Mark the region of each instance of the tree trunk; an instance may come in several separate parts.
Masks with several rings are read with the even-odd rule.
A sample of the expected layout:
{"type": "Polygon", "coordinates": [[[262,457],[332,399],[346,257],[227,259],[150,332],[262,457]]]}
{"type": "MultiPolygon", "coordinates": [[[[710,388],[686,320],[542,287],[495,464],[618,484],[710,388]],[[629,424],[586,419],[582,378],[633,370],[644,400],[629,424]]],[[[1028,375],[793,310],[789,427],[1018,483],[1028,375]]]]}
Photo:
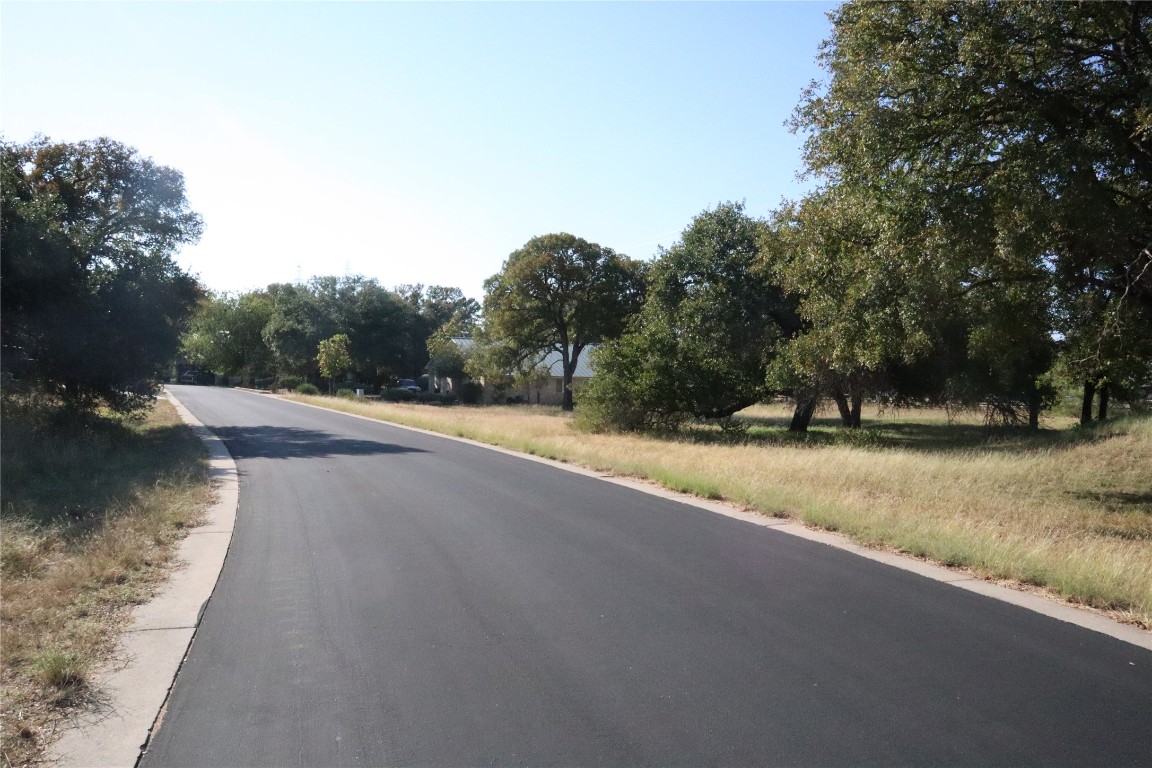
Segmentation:
{"type": "Polygon", "coordinates": [[[852,393],[851,410],[851,427],[858,429],[861,427],[862,398],[862,390],[855,387],[852,393]]]}
{"type": "Polygon", "coordinates": [[[842,422],[842,426],[849,428],[853,427],[852,420],[852,412],[847,397],[840,391],[833,392],[833,398],[837,406],[842,422]]]}
{"type": "Polygon", "coordinates": [[[570,412],[574,410],[573,394],[572,387],[572,381],[576,365],[576,359],[563,365],[563,381],[562,404],[562,410],[566,412],[570,412]]]}
{"type": "Polygon", "coordinates": [[[1103,422],[1107,419],[1109,403],[1109,384],[1106,382],[1099,387],[1099,398],[1098,421],[1103,422]]]}
{"type": "Polygon", "coordinates": [[[789,432],[795,432],[806,433],[816,408],[818,400],[817,396],[805,396],[797,399],[796,407],[789,428],[789,432]]]}
{"type": "Polygon", "coordinates": [[[567,333],[563,337],[564,345],[561,351],[562,357],[563,388],[562,395],[562,411],[569,412],[574,410],[572,382],[582,347],[569,347],[567,333]]]}
{"type": "Polygon", "coordinates": [[[1029,394],[1028,402],[1029,420],[1029,430],[1038,430],[1039,426],[1039,418],[1041,407],[1041,399],[1039,391],[1034,386],[1029,394]]]}
{"type": "Polygon", "coordinates": [[[1095,386],[1094,382],[1085,381],[1084,386],[1081,416],[1080,422],[1082,426],[1087,426],[1091,424],[1092,420],[1092,408],[1095,391],[1095,386]]]}

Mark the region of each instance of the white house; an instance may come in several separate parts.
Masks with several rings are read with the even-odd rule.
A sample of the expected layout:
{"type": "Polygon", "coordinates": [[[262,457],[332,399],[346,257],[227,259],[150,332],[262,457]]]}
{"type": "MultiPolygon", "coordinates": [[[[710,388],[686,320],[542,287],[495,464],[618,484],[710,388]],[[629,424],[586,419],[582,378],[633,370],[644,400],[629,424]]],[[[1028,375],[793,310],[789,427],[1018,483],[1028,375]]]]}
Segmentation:
{"type": "MultiPolygon", "coordinates": [[[[515,402],[550,405],[561,405],[563,400],[563,360],[559,351],[553,350],[544,355],[534,367],[541,375],[534,381],[529,381],[518,387],[510,384],[504,393],[504,401],[511,399],[515,402]]],[[[575,394],[596,373],[590,361],[591,356],[597,345],[589,345],[581,352],[573,375],[572,386],[575,394]]],[[[493,402],[488,397],[496,397],[495,393],[490,394],[486,386],[485,396],[487,402],[493,402]]]]}
{"type": "MultiPolygon", "coordinates": [[[[553,350],[543,354],[532,368],[539,373],[517,386],[510,372],[502,387],[496,386],[494,382],[485,382],[484,399],[485,403],[526,403],[548,405],[561,405],[563,398],[563,360],[559,351],[553,350]]],[[[581,352],[573,378],[572,385],[575,392],[596,373],[590,361],[592,353],[598,345],[586,346],[581,352]]],[[[463,383],[447,377],[438,376],[435,371],[429,370],[431,385],[443,392],[451,392],[463,383]]],[[[455,338],[451,340],[465,351],[475,343],[470,338],[455,338]]]]}

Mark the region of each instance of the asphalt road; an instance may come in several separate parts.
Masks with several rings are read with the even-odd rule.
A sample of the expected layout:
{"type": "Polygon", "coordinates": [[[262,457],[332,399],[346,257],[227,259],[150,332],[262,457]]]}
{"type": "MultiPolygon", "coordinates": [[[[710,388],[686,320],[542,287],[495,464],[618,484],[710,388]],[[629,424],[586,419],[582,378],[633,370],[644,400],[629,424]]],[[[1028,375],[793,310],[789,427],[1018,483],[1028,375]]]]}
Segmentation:
{"type": "Polygon", "coordinates": [[[482,448],[249,394],[202,387],[177,387],[179,399],[228,444],[242,475],[237,530],[221,578],[142,766],[545,765],[576,766],[1152,765],[1152,653],[1117,640],[796,537],[482,448]]]}

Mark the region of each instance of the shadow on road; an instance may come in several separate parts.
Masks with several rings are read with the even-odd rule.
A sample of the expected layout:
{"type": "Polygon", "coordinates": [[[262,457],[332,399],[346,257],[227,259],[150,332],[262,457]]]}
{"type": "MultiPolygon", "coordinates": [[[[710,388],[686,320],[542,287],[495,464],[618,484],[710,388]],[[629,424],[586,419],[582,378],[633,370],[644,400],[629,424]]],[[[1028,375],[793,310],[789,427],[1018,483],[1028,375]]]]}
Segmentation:
{"type": "Polygon", "coordinates": [[[337,455],[374,455],[425,452],[420,450],[377,441],[340,438],[326,432],[288,427],[253,426],[249,427],[220,427],[213,430],[226,444],[234,459],[257,458],[290,459],[295,458],[319,458],[337,455]]]}

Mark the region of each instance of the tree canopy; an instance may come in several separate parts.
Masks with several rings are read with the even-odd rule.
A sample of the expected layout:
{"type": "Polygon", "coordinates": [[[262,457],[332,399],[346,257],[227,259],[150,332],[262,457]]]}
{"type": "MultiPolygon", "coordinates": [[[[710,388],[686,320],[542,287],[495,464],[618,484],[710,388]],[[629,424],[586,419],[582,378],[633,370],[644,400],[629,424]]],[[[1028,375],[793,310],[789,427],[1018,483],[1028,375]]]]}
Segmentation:
{"type": "Polygon", "coordinates": [[[330,391],[336,377],[348,371],[352,365],[352,359],[349,349],[349,337],[345,334],[336,334],[330,338],[321,341],[318,346],[318,352],[316,357],[321,375],[330,380],[330,391]]]}
{"type": "MultiPolygon", "coordinates": [[[[809,170],[826,183],[819,198],[849,199],[883,209],[882,226],[903,238],[886,238],[869,263],[888,262],[910,279],[921,265],[924,279],[905,283],[903,295],[948,301],[918,320],[925,325],[945,307],[960,306],[967,315],[969,353],[1014,363],[1019,373],[994,377],[1003,382],[1023,375],[1034,389],[1053,355],[1043,349],[1045,337],[1058,343],[1061,369],[1088,382],[1138,383],[1147,380],[1152,352],[1146,330],[1152,322],[1152,111],[1148,107],[1152,84],[1152,7],[1142,3],[973,3],[940,0],[924,2],[845,2],[833,15],[834,29],[819,58],[830,76],[826,85],[814,84],[795,113],[793,127],[808,132],[805,157],[809,170]],[[1006,341],[1021,319],[1030,330],[1017,346],[1006,341]]],[[[867,273],[853,284],[883,287],[884,275],[867,273]]]]}
{"type": "Polygon", "coordinates": [[[661,251],[649,269],[646,302],[620,338],[607,342],[596,354],[597,375],[584,392],[595,423],[615,428],[673,427],[687,418],[724,418],[764,398],[768,393],[767,370],[780,342],[801,329],[793,299],[771,282],[769,273],[762,269],[761,236],[765,223],[747,216],[742,203],[723,203],[698,215],[671,248],[661,251]]]}
{"type": "Polygon", "coordinates": [[[397,378],[419,376],[428,360],[428,339],[443,328],[471,330],[479,306],[456,288],[440,286],[401,286],[394,290],[383,287],[377,280],[358,276],[319,276],[300,284],[273,284],[264,289],[233,296],[218,295],[202,302],[183,340],[183,350],[189,361],[215,373],[238,377],[249,382],[282,374],[314,379],[322,375],[317,356],[321,343],[338,335],[345,336],[350,362],[345,370],[354,373],[359,383],[383,385],[397,378]]]}
{"type": "Polygon", "coordinates": [[[277,372],[309,377],[319,374],[315,356],[320,341],[342,332],[348,336],[352,367],[362,382],[378,381],[414,374],[423,363],[422,350],[414,350],[419,335],[415,328],[416,314],[396,292],[382,287],[377,280],[357,276],[347,277],[322,276],[313,278],[306,284],[276,284],[268,287],[273,303],[273,311],[263,331],[263,338],[272,352],[277,372]]]}
{"type": "Polygon", "coordinates": [[[494,355],[520,372],[530,372],[549,350],[559,352],[562,362],[563,410],[573,410],[572,379],[581,353],[591,344],[620,335],[627,318],[639,308],[643,295],[643,265],[602,246],[565,233],[537,236],[509,256],[500,272],[486,280],[483,316],[486,336],[502,353],[494,355]]]}
{"type": "Polygon", "coordinates": [[[264,291],[255,291],[235,296],[223,295],[206,297],[199,306],[183,338],[182,349],[189,362],[209,371],[231,376],[237,376],[250,385],[254,385],[257,377],[265,374],[272,368],[273,356],[263,337],[263,331],[271,318],[273,307],[269,294],[264,291]]]}
{"type": "Polygon", "coordinates": [[[5,370],[36,382],[77,407],[103,403],[120,410],[132,410],[152,395],[156,380],[176,353],[184,324],[202,293],[197,281],[175,264],[173,257],[182,245],[195,242],[201,233],[201,218],[188,208],[181,173],[140,156],[136,150],[106,138],[75,143],[55,143],[39,138],[25,144],[2,143],[2,205],[0,303],[5,370]]]}

